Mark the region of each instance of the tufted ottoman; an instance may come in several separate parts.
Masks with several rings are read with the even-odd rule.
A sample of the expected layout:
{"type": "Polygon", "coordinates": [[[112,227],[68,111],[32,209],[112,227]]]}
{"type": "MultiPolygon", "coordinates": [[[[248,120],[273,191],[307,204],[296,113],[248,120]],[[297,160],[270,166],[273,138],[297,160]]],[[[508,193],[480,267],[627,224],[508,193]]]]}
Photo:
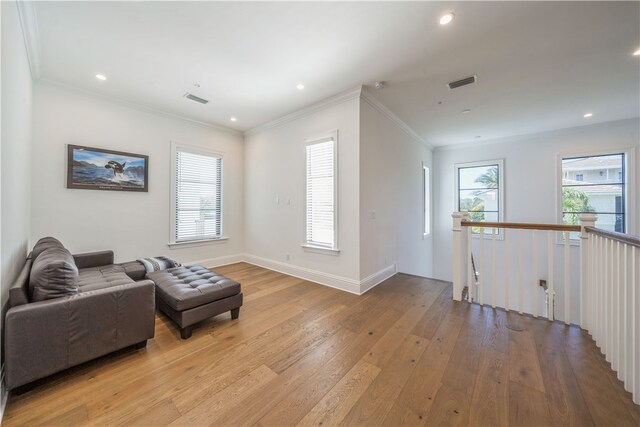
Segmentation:
{"type": "Polygon", "coordinates": [[[156,284],[156,307],[168,316],[179,325],[182,339],[191,337],[193,325],[205,319],[231,310],[231,319],[237,319],[243,302],[243,295],[239,283],[209,270],[199,265],[189,265],[146,274],[148,278],[156,284]]]}

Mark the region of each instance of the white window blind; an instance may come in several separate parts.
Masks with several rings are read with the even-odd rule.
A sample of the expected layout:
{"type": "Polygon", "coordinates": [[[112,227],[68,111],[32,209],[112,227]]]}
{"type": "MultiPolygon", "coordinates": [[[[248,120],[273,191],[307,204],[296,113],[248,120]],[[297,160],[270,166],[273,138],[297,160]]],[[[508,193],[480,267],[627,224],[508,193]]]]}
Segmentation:
{"type": "Polygon", "coordinates": [[[222,157],[211,154],[194,153],[176,146],[175,160],[175,242],[182,242],[218,238],[222,235],[222,190],[221,186],[222,170],[222,157]]]}
{"type": "Polygon", "coordinates": [[[429,235],[430,231],[430,183],[429,168],[423,165],[423,236],[429,235]]]}
{"type": "Polygon", "coordinates": [[[331,137],[309,143],[306,147],[306,245],[331,249],[336,249],[336,216],[335,189],[336,177],[335,138],[331,137]]]}

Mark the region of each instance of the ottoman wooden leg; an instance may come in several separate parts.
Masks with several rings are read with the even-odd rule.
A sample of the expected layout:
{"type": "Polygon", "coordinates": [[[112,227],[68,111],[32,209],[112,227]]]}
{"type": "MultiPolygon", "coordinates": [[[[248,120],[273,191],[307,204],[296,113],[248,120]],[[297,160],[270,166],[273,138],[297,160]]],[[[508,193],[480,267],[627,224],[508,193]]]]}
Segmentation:
{"type": "Polygon", "coordinates": [[[234,319],[238,319],[240,310],[240,307],[238,307],[231,310],[231,318],[234,319]]]}
{"type": "Polygon", "coordinates": [[[192,331],[193,327],[192,326],[188,326],[180,329],[181,338],[186,340],[192,336],[192,331]]]}

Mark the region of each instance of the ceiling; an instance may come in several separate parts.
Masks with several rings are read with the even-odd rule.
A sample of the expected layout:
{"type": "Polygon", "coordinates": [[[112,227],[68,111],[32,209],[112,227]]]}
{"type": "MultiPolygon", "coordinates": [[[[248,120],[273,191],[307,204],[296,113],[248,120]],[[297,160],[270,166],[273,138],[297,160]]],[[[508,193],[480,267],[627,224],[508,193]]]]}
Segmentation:
{"type": "Polygon", "coordinates": [[[640,57],[631,54],[640,47],[640,2],[251,2],[38,2],[35,7],[38,33],[40,77],[197,120],[244,131],[341,92],[382,80],[388,83],[383,90],[372,89],[373,95],[429,143],[438,146],[520,135],[640,116],[640,57]],[[476,74],[478,83],[449,91],[446,82],[476,74]],[[438,17],[449,10],[455,12],[455,20],[447,26],[438,25],[438,17]],[[187,91],[211,101],[204,106],[182,97],[187,91]],[[107,76],[106,82],[95,79],[97,72],[107,76]],[[298,82],[306,85],[304,90],[295,89],[298,82]],[[582,116],[589,111],[594,115],[587,120],[582,116]]]}

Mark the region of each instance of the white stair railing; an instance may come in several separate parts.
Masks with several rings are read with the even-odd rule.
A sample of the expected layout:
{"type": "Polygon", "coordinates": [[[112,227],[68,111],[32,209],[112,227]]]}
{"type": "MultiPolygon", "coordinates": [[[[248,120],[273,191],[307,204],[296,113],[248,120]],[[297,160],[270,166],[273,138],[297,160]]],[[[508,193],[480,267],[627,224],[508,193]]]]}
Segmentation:
{"type": "Polygon", "coordinates": [[[594,227],[597,216],[592,214],[580,214],[580,225],[469,222],[467,212],[454,212],[453,220],[453,299],[460,301],[464,293],[467,301],[538,316],[545,316],[552,321],[558,319],[568,325],[577,324],[590,333],[628,391],[632,392],[634,403],[640,403],[640,271],[640,239],[628,235],[601,230],[594,227]],[[540,301],[544,298],[543,312],[540,301]]]}
{"type": "Polygon", "coordinates": [[[632,393],[634,402],[640,405],[640,238],[620,233],[602,230],[589,225],[582,235],[583,243],[581,273],[582,277],[581,314],[581,326],[589,332],[617,375],[619,380],[623,381],[626,390],[632,393]]]}

